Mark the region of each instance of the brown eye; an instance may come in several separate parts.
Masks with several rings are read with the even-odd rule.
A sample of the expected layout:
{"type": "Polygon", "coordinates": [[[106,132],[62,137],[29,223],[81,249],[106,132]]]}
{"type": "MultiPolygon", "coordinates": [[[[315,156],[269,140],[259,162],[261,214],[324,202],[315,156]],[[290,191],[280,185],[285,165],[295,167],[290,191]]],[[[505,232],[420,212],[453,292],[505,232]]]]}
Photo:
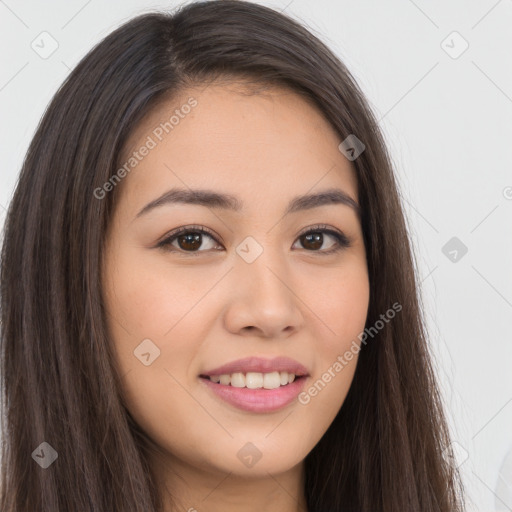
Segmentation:
{"type": "Polygon", "coordinates": [[[157,246],[167,251],[182,253],[199,253],[208,251],[212,249],[219,249],[219,244],[213,235],[206,231],[206,228],[202,227],[188,226],[179,229],[172,233],[166,238],[160,242],[157,246]]]}
{"type": "Polygon", "coordinates": [[[193,251],[197,249],[201,246],[201,234],[197,233],[188,233],[190,234],[179,235],[176,239],[180,248],[187,251],[193,251]]]}
{"type": "Polygon", "coordinates": [[[304,249],[311,252],[317,252],[322,255],[334,253],[350,246],[350,241],[343,233],[328,229],[324,226],[318,226],[312,229],[311,229],[299,236],[298,240],[304,249]],[[335,241],[322,250],[324,243],[330,239],[335,241]]]}
{"type": "Polygon", "coordinates": [[[314,250],[320,249],[323,244],[323,234],[318,232],[316,233],[312,233],[301,236],[302,245],[307,249],[314,250]]]}

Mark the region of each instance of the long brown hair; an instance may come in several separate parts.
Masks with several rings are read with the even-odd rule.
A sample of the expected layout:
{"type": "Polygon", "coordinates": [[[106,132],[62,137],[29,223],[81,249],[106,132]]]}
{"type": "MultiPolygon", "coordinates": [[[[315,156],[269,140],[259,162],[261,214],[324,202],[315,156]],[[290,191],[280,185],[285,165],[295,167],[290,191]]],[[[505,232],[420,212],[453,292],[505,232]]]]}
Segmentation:
{"type": "Polygon", "coordinates": [[[314,102],[342,140],[352,133],[365,144],[365,151],[355,160],[371,290],[367,326],[372,326],[395,301],[402,305],[401,312],[362,347],[354,379],[341,410],[321,440],[306,457],[305,492],[310,512],[356,511],[453,512],[462,510],[462,488],[452,457],[449,435],[431,364],[417,287],[415,267],[392,167],[378,124],[360,89],[342,62],[317,38],[294,20],[269,8],[243,1],[223,0],[188,4],[171,13],[142,14],[116,29],[86,55],[63,83],[44,115],[29,147],[7,216],[1,262],[1,305],[2,451],[0,507],[3,512],[42,511],[148,512],[161,509],[160,497],[144,448],[146,439],[125,408],[120,393],[121,377],[116,371],[112,346],[107,336],[100,275],[105,234],[117,195],[116,189],[100,201],[92,194],[115,174],[125,142],[143,117],[169,95],[213,79],[248,81],[255,84],[284,86],[314,102]],[[44,470],[31,455],[45,441],[59,454],[57,460],[44,470]]]}

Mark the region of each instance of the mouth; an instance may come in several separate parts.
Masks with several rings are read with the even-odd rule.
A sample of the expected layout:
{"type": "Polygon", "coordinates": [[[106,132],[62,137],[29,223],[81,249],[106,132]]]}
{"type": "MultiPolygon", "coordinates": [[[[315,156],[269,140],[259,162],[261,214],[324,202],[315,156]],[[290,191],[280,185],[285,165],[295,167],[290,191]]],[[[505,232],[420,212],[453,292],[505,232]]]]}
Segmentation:
{"type": "Polygon", "coordinates": [[[270,413],[281,409],[294,402],[304,386],[309,374],[306,368],[296,361],[288,358],[281,357],[270,360],[259,358],[247,358],[239,360],[200,374],[199,379],[216,398],[220,398],[223,404],[227,404],[243,411],[259,413],[270,413]]]}

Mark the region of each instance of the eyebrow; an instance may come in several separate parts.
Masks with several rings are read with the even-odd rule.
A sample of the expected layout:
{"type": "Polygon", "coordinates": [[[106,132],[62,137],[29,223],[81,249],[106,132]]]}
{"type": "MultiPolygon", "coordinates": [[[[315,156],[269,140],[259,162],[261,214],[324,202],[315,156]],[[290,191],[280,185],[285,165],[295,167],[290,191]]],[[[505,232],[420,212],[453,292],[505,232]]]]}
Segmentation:
{"type": "MultiPolygon", "coordinates": [[[[240,212],[243,208],[243,202],[236,197],[230,194],[220,193],[210,190],[204,189],[183,189],[175,188],[166,192],[159,197],[149,203],[141,209],[135,218],[139,217],[158,207],[170,204],[190,204],[204,206],[209,208],[229,210],[236,212],[240,212]]],[[[356,214],[360,217],[361,213],[359,204],[343,190],[334,188],[330,188],[314,194],[308,194],[297,196],[290,201],[283,215],[283,216],[300,211],[307,210],[331,204],[340,204],[348,206],[355,210],[356,214]]]]}

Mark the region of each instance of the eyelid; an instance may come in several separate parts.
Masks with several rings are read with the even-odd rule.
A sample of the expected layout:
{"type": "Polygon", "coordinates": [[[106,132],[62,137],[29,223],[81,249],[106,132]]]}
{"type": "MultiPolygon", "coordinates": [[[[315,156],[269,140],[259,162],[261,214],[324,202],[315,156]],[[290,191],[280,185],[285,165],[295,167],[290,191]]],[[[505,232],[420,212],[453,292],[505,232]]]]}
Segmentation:
{"type": "Polygon", "coordinates": [[[338,229],[325,224],[319,224],[310,226],[303,229],[297,236],[298,238],[310,232],[320,231],[331,235],[340,237],[344,241],[348,244],[350,244],[351,240],[345,233],[338,229]]]}
{"type": "Polygon", "coordinates": [[[156,245],[157,247],[166,242],[171,238],[173,238],[183,233],[198,231],[199,232],[205,232],[215,240],[219,243],[219,240],[216,238],[222,238],[208,228],[204,226],[200,225],[186,225],[176,229],[169,232],[164,235],[157,241],[156,245]]]}

